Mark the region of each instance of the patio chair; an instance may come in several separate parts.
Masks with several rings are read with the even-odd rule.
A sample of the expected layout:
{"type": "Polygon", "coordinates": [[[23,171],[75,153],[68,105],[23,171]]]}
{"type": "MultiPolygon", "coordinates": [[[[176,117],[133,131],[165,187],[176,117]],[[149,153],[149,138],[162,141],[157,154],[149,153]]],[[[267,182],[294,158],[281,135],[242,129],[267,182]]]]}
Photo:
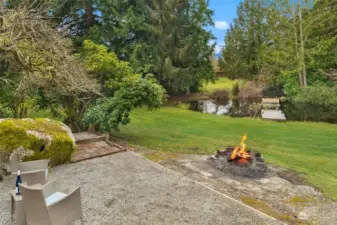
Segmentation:
{"type": "Polygon", "coordinates": [[[37,160],[33,161],[21,162],[20,161],[19,155],[16,153],[12,153],[9,160],[10,164],[11,171],[12,177],[12,183],[16,181],[17,170],[20,170],[21,176],[23,181],[26,181],[28,185],[37,184],[33,182],[36,182],[41,184],[45,184],[47,179],[48,173],[48,166],[49,160],[37,160]],[[42,171],[44,171],[44,176],[43,175],[42,171]]]}
{"type": "Polygon", "coordinates": [[[39,184],[31,186],[27,186],[23,184],[20,184],[24,211],[27,219],[27,225],[67,225],[70,223],[80,219],[82,224],[83,225],[83,216],[82,211],[80,189],[79,187],[73,191],[69,194],[62,193],[57,191],[55,187],[55,182],[51,182],[42,186],[39,184]]]}
{"type": "MultiPolygon", "coordinates": [[[[20,174],[22,182],[26,184],[27,185],[32,185],[39,184],[43,185],[45,184],[47,180],[46,177],[46,170],[35,170],[37,171],[33,171],[25,172],[20,174]]],[[[16,179],[16,177],[14,177],[15,179],[12,179],[13,188],[14,186],[15,188],[16,179]]]]}
{"type": "Polygon", "coordinates": [[[11,173],[15,175],[18,169],[22,172],[25,172],[39,170],[48,169],[48,166],[49,160],[39,160],[23,162],[20,162],[20,158],[18,154],[16,153],[11,153],[9,161],[10,161],[10,165],[11,173]]]}

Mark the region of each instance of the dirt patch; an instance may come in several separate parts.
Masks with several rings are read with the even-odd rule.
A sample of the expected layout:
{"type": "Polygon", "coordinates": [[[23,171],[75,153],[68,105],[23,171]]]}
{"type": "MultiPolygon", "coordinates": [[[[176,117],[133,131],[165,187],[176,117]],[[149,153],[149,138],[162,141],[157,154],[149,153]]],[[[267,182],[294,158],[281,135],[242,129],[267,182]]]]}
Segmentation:
{"type": "Polygon", "coordinates": [[[290,182],[295,185],[304,185],[308,184],[306,176],[306,174],[302,173],[298,173],[295,171],[287,169],[284,169],[284,170],[277,172],[277,175],[282,178],[290,182]]]}
{"type": "Polygon", "coordinates": [[[246,204],[264,213],[282,221],[288,222],[286,223],[289,224],[300,224],[298,223],[304,224],[296,218],[290,215],[280,213],[272,208],[264,202],[250,197],[245,196],[240,198],[241,201],[246,204]]]}
{"type": "Polygon", "coordinates": [[[160,151],[156,152],[146,152],[142,154],[144,157],[152,161],[156,162],[160,162],[165,160],[172,159],[176,158],[178,155],[174,153],[163,152],[159,152],[160,151]]]}

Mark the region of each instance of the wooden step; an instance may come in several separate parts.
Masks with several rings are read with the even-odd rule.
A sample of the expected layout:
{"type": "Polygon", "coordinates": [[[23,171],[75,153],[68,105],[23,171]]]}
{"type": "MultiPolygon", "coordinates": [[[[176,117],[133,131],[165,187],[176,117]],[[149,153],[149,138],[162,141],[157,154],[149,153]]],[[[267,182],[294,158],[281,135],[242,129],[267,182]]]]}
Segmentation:
{"type": "Polygon", "coordinates": [[[79,133],[74,133],[76,144],[88,143],[100,141],[104,141],[106,136],[90,132],[81,132],[79,133]]]}
{"type": "Polygon", "coordinates": [[[81,143],[77,145],[77,149],[72,156],[71,162],[77,162],[89,159],[106,156],[108,155],[126,151],[126,149],[116,148],[118,147],[111,146],[107,143],[104,141],[96,141],[98,142],[85,143],[81,143]]]}

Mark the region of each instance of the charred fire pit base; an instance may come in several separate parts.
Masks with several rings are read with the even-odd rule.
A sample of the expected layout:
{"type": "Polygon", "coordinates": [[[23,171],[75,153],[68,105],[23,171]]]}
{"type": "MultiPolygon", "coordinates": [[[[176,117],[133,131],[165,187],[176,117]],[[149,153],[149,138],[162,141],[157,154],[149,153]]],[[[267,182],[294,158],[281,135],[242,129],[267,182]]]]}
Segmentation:
{"type": "Polygon", "coordinates": [[[218,169],[231,173],[245,177],[256,178],[263,177],[267,169],[267,165],[265,164],[263,156],[258,152],[250,150],[247,151],[251,157],[249,161],[243,161],[238,158],[230,161],[230,157],[235,147],[226,147],[224,151],[217,151],[215,157],[211,157],[207,160],[218,169]]]}

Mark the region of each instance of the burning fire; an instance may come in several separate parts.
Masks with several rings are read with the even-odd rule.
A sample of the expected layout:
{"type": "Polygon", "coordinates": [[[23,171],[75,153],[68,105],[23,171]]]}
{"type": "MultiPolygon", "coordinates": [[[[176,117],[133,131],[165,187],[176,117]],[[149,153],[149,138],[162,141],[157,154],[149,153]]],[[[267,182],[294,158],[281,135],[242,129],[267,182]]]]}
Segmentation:
{"type": "Polygon", "coordinates": [[[235,147],[229,159],[232,160],[239,159],[238,163],[241,164],[247,164],[251,157],[246,148],[246,147],[245,143],[244,143],[247,138],[246,132],[241,140],[240,146],[235,147]]]}

